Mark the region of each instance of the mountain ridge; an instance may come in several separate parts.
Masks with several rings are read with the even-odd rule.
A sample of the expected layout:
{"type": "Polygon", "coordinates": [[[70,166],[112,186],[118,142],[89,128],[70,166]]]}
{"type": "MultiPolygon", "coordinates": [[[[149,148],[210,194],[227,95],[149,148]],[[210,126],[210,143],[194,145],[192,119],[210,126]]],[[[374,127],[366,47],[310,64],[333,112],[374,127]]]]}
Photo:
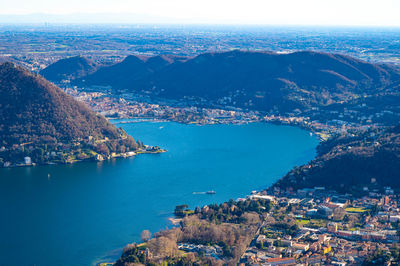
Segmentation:
{"type": "Polygon", "coordinates": [[[182,57],[171,55],[162,55],[150,57],[148,56],[130,55],[116,64],[104,67],[99,69],[95,72],[82,77],[76,80],[76,83],[82,86],[100,85],[101,86],[110,86],[120,88],[127,86],[130,87],[134,82],[150,75],[155,72],[164,68],[171,64],[184,61],[187,57],[182,57]]]}
{"type": "Polygon", "coordinates": [[[21,161],[26,156],[31,156],[37,163],[45,163],[49,158],[44,154],[51,151],[61,153],[59,160],[74,161],[76,156],[84,159],[91,158],[97,154],[108,156],[113,152],[123,153],[136,150],[138,146],[134,139],[125,133],[122,129],[118,129],[102,116],[94,112],[83,103],[79,102],[56,86],[39,75],[30,72],[10,62],[0,64],[0,149],[0,163],[21,161]]]}
{"type": "Polygon", "coordinates": [[[201,54],[193,58],[177,61],[150,69],[145,62],[137,58],[139,68],[128,71],[124,68],[123,64],[129,57],[122,62],[108,68],[102,68],[93,74],[82,78],[87,80],[84,85],[108,85],[117,90],[136,92],[150,92],[154,96],[179,100],[186,97],[201,98],[214,103],[264,111],[269,111],[277,107],[286,111],[298,108],[305,108],[330,102],[346,100],[361,94],[384,90],[393,84],[400,81],[400,72],[392,67],[373,64],[344,55],[307,51],[302,51],[285,54],[280,54],[272,52],[253,52],[234,50],[236,51],[201,54]],[[107,80],[99,78],[105,76],[111,77],[107,80]],[[109,71],[119,67],[116,71],[109,71]]]}
{"type": "Polygon", "coordinates": [[[60,82],[66,79],[74,79],[82,77],[92,73],[96,71],[99,67],[99,65],[93,61],[81,56],[73,56],[75,57],[70,57],[62,59],[48,66],[44,69],[39,72],[42,76],[51,81],[56,82],[60,82]]]}

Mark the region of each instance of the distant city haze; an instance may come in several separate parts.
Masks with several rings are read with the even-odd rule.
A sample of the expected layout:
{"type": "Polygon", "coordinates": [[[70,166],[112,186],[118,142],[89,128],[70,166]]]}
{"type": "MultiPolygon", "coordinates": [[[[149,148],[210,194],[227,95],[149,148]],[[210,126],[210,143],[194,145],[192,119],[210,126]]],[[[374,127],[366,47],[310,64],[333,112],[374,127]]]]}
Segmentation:
{"type": "Polygon", "coordinates": [[[139,23],[172,24],[240,24],[293,25],[370,26],[385,26],[400,27],[400,0],[395,0],[265,0],[186,0],[112,0],[72,0],[66,1],[60,0],[56,1],[52,0],[0,0],[0,23],[139,23]]]}

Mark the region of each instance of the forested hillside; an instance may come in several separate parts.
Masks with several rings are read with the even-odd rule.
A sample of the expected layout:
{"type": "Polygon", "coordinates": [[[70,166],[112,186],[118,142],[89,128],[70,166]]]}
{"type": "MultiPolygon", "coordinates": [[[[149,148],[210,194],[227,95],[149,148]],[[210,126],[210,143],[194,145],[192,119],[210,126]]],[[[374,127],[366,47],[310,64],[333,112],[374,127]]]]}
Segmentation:
{"type": "Polygon", "coordinates": [[[232,51],[221,53],[208,53],[199,55],[193,58],[179,59],[168,57],[158,57],[145,60],[136,56],[130,56],[120,63],[100,69],[96,72],[77,81],[81,85],[106,85],[111,86],[116,90],[124,90],[142,92],[149,92],[154,96],[179,100],[185,98],[203,99],[211,103],[265,111],[269,111],[277,108],[282,111],[290,111],[297,108],[301,109],[354,99],[366,94],[374,94],[385,91],[400,81],[400,75],[397,69],[387,65],[380,65],[369,63],[343,55],[308,51],[285,54],[279,54],[271,52],[254,52],[232,51]],[[153,60],[158,63],[150,64],[153,60]]]}
{"type": "Polygon", "coordinates": [[[40,74],[47,79],[54,82],[59,82],[63,80],[74,79],[79,78],[85,76],[94,72],[99,68],[98,64],[84,57],[78,56],[62,59],[48,66],[44,69],[40,71],[40,74]]]}
{"type": "Polygon", "coordinates": [[[11,63],[2,63],[0,67],[0,146],[1,150],[0,155],[0,162],[22,160],[25,155],[31,155],[38,161],[46,161],[45,152],[56,151],[65,151],[69,154],[84,148],[87,152],[79,152],[80,157],[90,157],[95,155],[94,151],[102,155],[108,155],[112,152],[123,152],[135,150],[138,146],[136,142],[121,129],[117,128],[100,115],[95,113],[82,103],[77,101],[53,84],[41,77],[11,63]]]}
{"type": "Polygon", "coordinates": [[[319,145],[318,150],[319,156],[308,164],[294,169],[279,181],[275,186],[285,189],[292,187],[293,189],[304,188],[311,188],[317,186],[322,186],[332,188],[341,191],[351,191],[354,193],[361,193],[364,187],[370,187],[367,191],[375,189],[381,189],[385,186],[389,186],[399,190],[400,186],[400,126],[379,130],[370,131],[356,136],[344,135],[335,137],[319,145]]]}

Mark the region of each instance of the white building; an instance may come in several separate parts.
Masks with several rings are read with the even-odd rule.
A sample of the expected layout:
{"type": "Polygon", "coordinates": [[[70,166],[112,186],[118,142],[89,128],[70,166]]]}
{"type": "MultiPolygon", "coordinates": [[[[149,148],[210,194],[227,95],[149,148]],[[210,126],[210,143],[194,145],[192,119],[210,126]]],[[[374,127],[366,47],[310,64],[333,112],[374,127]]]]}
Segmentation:
{"type": "Polygon", "coordinates": [[[24,157],[24,161],[26,165],[28,165],[32,164],[32,161],[30,157],[24,157]]]}

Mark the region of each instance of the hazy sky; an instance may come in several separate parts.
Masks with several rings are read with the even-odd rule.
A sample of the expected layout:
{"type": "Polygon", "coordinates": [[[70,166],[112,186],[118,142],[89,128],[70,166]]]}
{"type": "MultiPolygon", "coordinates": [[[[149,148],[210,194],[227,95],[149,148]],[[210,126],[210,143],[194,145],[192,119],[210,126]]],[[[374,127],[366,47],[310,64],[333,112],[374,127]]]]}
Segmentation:
{"type": "Polygon", "coordinates": [[[254,24],[275,24],[350,25],[400,26],[400,0],[67,0],[0,0],[0,14],[22,14],[41,13],[60,14],[83,13],[118,13],[131,14],[132,22],[144,17],[157,18],[161,17],[162,21],[169,22],[168,17],[176,21],[191,23],[254,24]]]}

